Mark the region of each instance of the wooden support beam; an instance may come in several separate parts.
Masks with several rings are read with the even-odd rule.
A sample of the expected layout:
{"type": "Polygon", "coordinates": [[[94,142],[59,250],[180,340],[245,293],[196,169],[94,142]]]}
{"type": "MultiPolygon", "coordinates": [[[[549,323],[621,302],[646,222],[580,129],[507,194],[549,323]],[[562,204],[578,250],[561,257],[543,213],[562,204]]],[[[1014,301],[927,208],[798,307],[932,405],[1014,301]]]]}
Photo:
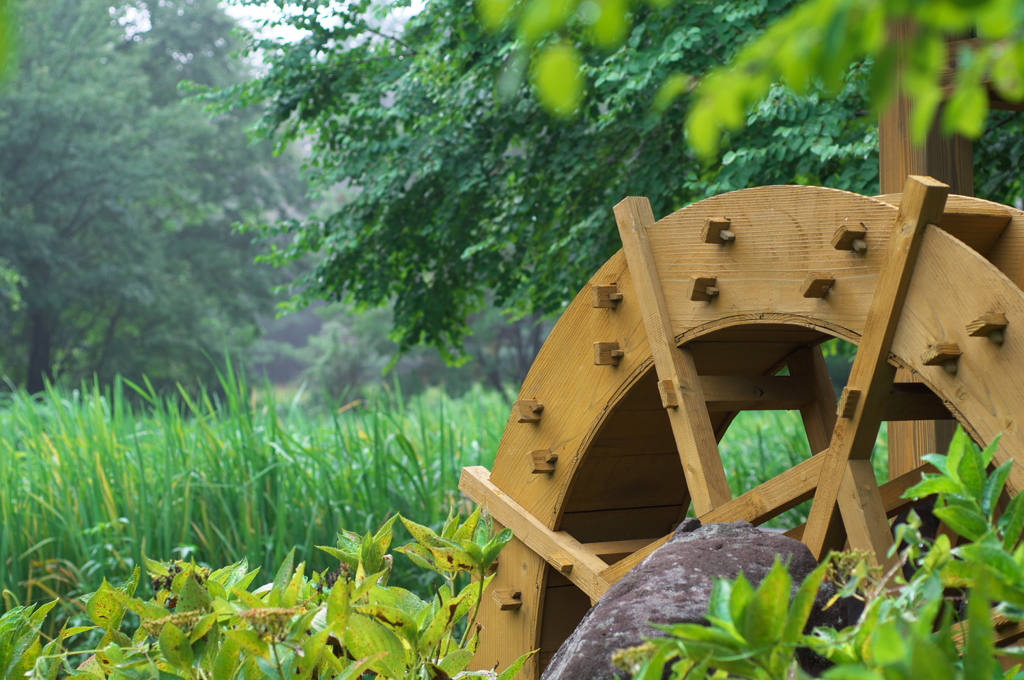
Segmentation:
{"type": "Polygon", "coordinates": [[[565,532],[555,531],[549,528],[491,482],[489,472],[482,466],[463,467],[459,488],[471,499],[482,506],[499,524],[512,530],[515,537],[576,585],[594,601],[600,598],[609,587],[609,583],[598,574],[608,567],[606,563],[565,532]]]}
{"type": "Polygon", "coordinates": [[[700,376],[700,384],[708,410],[712,412],[747,410],[791,410],[800,408],[815,398],[811,379],[798,376],[700,376]]]}
{"type": "MultiPolygon", "coordinates": [[[[1011,222],[1012,216],[1008,209],[1000,204],[979,200],[968,196],[950,195],[947,200],[941,222],[938,226],[982,255],[987,257],[995,244],[1011,222]]],[[[898,207],[902,199],[901,193],[878,195],[877,199],[898,207]]]]}
{"type": "MultiPolygon", "coordinates": [[[[972,141],[961,136],[950,136],[943,133],[938,116],[922,145],[913,144],[910,134],[913,102],[898,93],[892,104],[879,118],[879,150],[880,194],[893,194],[901,192],[908,175],[927,175],[949,185],[951,195],[974,196],[974,166],[972,141]]],[[[896,477],[919,466],[922,453],[946,452],[955,427],[949,422],[913,422],[891,424],[888,431],[890,477],[896,477]]],[[[998,236],[990,236],[991,227],[971,218],[960,228],[950,214],[958,212],[958,198],[953,196],[940,220],[932,221],[986,255],[998,236]]],[[[890,42],[896,45],[899,63],[905,64],[913,49],[915,28],[912,20],[901,20],[890,25],[890,42]]],[[[904,92],[905,70],[898,65],[894,72],[897,77],[893,92],[904,92]]],[[[920,379],[909,371],[899,370],[895,379],[899,382],[914,382],[920,379]]],[[[999,234],[1009,221],[1005,219],[998,228],[999,234]]]]}
{"type": "Polygon", "coordinates": [[[882,419],[889,422],[900,421],[937,421],[941,420],[950,421],[955,419],[946,404],[925,385],[921,383],[894,383],[890,395],[886,398],[882,411],[882,419]]]}
{"type": "MultiPolygon", "coordinates": [[[[935,468],[929,464],[924,464],[918,468],[886,483],[878,487],[880,496],[887,518],[892,518],[913,506],[917,501],[910,499],[906,499],[902,496],[908,489],[920,482],[922,473],[932,473],[936,472],[935,468]]],[[[801,540],[807,524],[802,524],[786,532],[787,536],[801,540]]]]}
{"type": "Polygon", "coordinates": [[[949,189],[947,185],[927,177],[911,177],[907,183],[868,311],[861,343],[854,362],[847,388],[848,393],[860,392],[861,396],[853,414],[837,421],[803,540],[819,560],[831,549],[842,548],[846,532],[853,548],[870,551],[883,565],[893,562],[886,554],[892,539],[882,506],[877,503],[878,488],[869,462],[881,419],[885,398],[890,392],[896,370],[888,363],[889,353],[926,226],[940,219],[949,189]],[[842,523],[838,522],[837,502],[842,515],[842,523]]]}
{"type": "Polygon", "coordinates": [[[703,514],[730,500],[731,495],[695,366],[691,354],[684,348],[678,347],[673,332],[648,230],[655,222],[650,203],[646,198],[630,197],[616,205],[614,211],[630,273],[633,280],[659,381],[670,381],[676,390],[678,407],[667,409],[690,495],[697,513],[703,514]]]}
{"type": "Polygon", "coordinates": [[[797,379],[809,381],[810,385],[807,393],[813,398],[801,407],[801,415],[811,452],[816,454],[828,449],[836,421],[836,404],[835,391],[820,346],[798,350],[788,360],[790,375],[797,379]]]}
{"type": "MultiPolygon", "coordinates": [[[[766,521],[810,498],[819,480],[823,456],[813,456],[785,472],[711,511],[698,516],[702,524],[720,522],[747,521],[756,524],[766,521]]],[[[671,534],[649,543],[641,549],[604,570],[599,574],[611,584],[615,582],[668,540],[671,534]]]]}

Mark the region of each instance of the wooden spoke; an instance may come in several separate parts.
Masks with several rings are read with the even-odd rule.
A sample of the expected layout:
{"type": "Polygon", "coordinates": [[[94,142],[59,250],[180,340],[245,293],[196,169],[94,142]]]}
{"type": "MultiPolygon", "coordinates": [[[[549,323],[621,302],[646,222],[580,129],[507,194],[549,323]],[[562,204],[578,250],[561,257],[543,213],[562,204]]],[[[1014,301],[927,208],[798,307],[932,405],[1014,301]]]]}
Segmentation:
{"type": "Polygon", "coordinates": [[[655,221],[648,198],[630,197],[617,204],[614,209],[625,255],[634,284],[659,382],[667,393],[666,405],[674,402],[676,406],[667,409],[689,492],[698,515],[704,514],[729,501],[731,495],[706,406],[700,381],[690,352],[677,346],[647,230],[655,221]]]}
{"type": "Polygon", "coordinates": [[[490,481],[490,474],[486,468],[480,466],[464,467],[459,487],[487,510],[497,522],[513,531],[515,537],[575,584],[595,602],[609,588],[609,582],[599,575],[608,565],[566,532],[551,530],[490,481]]]}
{"type": "Polygon", "coordinates": [[[887,361],[926,226],[941,221],[948,186],[931,178],[911,176],[907,183],[865,322],[864,330],[846,390],[847,417],[839,417],[835,427],[803,539],[819,560],[829,549],[842,549],[846,533],[853,548],[872,552],[880,563],[892,562],[886,555],[892,539],[870,460],[871,453],[881,420],[884,401],[892,386],[895,370],[887,361]],[[842,523],[838,522],[837,503],[842,516],[842,523]]]}

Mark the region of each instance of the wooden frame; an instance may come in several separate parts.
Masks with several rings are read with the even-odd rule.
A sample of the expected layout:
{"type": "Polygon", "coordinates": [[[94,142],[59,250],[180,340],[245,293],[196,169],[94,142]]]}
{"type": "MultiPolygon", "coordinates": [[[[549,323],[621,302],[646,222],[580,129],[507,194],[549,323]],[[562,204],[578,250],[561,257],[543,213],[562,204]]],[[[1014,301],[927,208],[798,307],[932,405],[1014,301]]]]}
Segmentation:
{"type": "MultiPolygon", "coordinates": [[[[540,647],[525,676],[535,678],[596,597],[657,546],[688,513],[707,521],[747,520],[757,524],[813,497],[812,521],[789,531],[819,552],[845,541],[881,556],[890,539],[886,518],[908,507],[899,496],[921,474],[919,465],[879,487],[870,466],[870,444],[880,420],[956,419],[980,443],[1004,432],[997,463],[1024,455],[1024,433],[1015,404],[1024,403],[1024,344],[1007,331],[1001,345],[976,334],[997,311],[1009,330],[1024,313],[1024,294],[1017,283],[1024,273],[1024,212],[961,196],[947,200],[941,184],[921,177],[910,181],[902,195],[883,200],[815,187],[762,187],[711,198],[655,221],[646,199],[626,199],[615,211],[624,246],[597,273],[559,320],[525,381],[503,437],[492,472],[468,467],[461,489],[518,536],[501,557],[494,586],[504,599],[485,598],[480,619],[484,626],[477,665],[502,667],[524,652],[540,647]],[[800,409],[813,457],[733,498],[716,447],[738,410],[767,408],[800,409]],[[830,337],[844,338],[861,346],[842,417],[818,345],[830,337]],[[865,225],[869,247],[863,252],[834,248],[833,236],[847,221],[865,225]],[[937,343],[954,343],[962,350],[955,374],[921,359],[937,343]],[[717,293],[711,301],[690,299],[693,277],[715,277],[717,293]],[[704,231],[724,214],[737,238],[723,246],[704,231]],[[807,277],[835,279],[826,296],[805,297],[807,277]],[[918,376],[918,384],[892,383],[897,367],[918,376]],[[971,238],[973,219],[986,234],[971,238]]],[[[1013,494],[1024,486],[1024,468],[1016,467],[1008,483],[1013,494]]]]}

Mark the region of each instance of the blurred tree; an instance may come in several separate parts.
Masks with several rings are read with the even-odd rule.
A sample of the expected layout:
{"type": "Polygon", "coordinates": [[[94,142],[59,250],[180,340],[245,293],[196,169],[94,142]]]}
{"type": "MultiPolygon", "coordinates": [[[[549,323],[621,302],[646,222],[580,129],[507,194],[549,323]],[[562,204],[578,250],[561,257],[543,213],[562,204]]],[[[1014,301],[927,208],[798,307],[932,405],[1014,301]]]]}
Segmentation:
{"type": "Polygon", "coordinates": [[[20,4],[18,17],[19,41],[16,70],[0,88],[0,251],[19,277],[20,309],[5,308],[0,320],[0,372],[34,391],[56,373],[70,377],[148,374],[154,381],[176,381],[209,374],[211,366],[204,352],[217,356],[254,336],[256,315],[270,307],[270,270],[252,264],[257,251],[250,238],[231,232],[234,221],[254,220],[282,203],[282,184],[267,161],[270,149],[246,145],[243,121],[233,113],[211,120],[197,104],[184,102],[176,82],[185,77],[214,87],[242,79],[242,65],[229,59],[232,23],[212,0],[162,0],[158,3],[123,3],[116,9],[99,0],[53,0],[20,4]]]}
{"type": "Polygon", "coordinates": [[[265,105],[258,129],[284,143],[301,138],[312,147],[310,165],[314,182],[324,189],[343,182],[357,189],[349,203],[324,219],[280,222],[263,231],[269,239],[288,239],[272,258],[280,264],[317,251],[319,263],[301,282],[303,289],[295,304],[344,298],[364,307],[394,303],[395,338],[403,351],[423,341],[454,357],[462,356],[467,317],[493,302],[521,313],[556,313],[619,244],[609,208],[627,194],[649,195],[659,214],[720,191],[745,186],[760,167],[755,183],[815,182],[868,191],[876,181],[871,122],[864,118],[864,69],[851,71],[841,100],[803,104],[780,90],[772,107],[759,113],[763,121],[732,141],[735,154],[723,167],[705,168],[685,144],[678,110],[653,115],[650,105],[662,82],[684,62],[696,73],[711,68],[736,52],[742,39],[762,30],[789,3],[680,3],[667,12],[644,11],[636,17],[631,36],[609,56],[590,55],[595,77],[575,118],[553,121],[523,84],[514,82],[503,103],[498,91],[516,52],[481,26],[471,5],[453,0],[430,0],[403,25],[379,12],[369,0],[341,5],[325,1],[309,3],[273,23],[294,29],[287,39],[255,38],[249,44],[268,69],[260,78],[220,94],[222,103],[265,105]],[[780,138],[771,126],[781,120],[795,135],[780,138]]]}
{"type": "MultiPolygon", "coordinates": [[[[681,74],[699,77],[729,62],[797,4],[792,0],[677,2],[662,8],[613,1],[505,3],[524,8],[519,23],[495,22],[495,32],[485,30],[472,5],[454,0],[431,0],[401,23],[402,2],[385,5],[367,0],[343,4],[310,0],[267,21],[278,36],[288,27],[288,38],[252,38],[248,48],[261,56],[267,70],[260,78],[219,94],[222,105],[262,105],[258,130],[284,144],[299,139],[310,145],[313,181],[323,189],[343,183],[352,189],[352,201],[324,219],[281,222],[263,229],[264,236],[281,244],[271,259],[280,264],[318,252],[318,266],[300,281],[302,290],[293,303],[344,299],[363,306],[394,304],[393,335],[403,352],[418,343],[433,344],[451,357],[465,356],[466,319],[492,302],[521,314],[559,312],[601,263],[620,247],[610,208],[626,195],[648,195],[658,216],[717,193],[759,184],[810,183],[867,193],[878,191],[877,130],[868,97],[872,72],[870,59],[844,67],[830,98],[811,90],[799,97],[782,84],[767,82],[765,99],[743,112],[744,126],[728,133],[721,162],[710,165],[686,143],[683,108],[672,103],[681,74]],[[553,81],[539,65],[529,66],[529,44],[516,38],[531,8],[552,10],[537,49],[559,29],[575,45],[591,39],[605,49],[556,52],[556,62],[572,70],[573,78],[553,81]],[[613,6],[629,7],[628,22],[598,40],[592,14],[613,6]],[[537,84],[552,83],[555,91],[532,87],[520,75],[528,70],[537,84]],[[544,112],[561,107],[568,115],[555,119],[544,112]]],[[[1006,164],[984,165],[990,158],[982,148],[976,153],[981,188],[1006,164]]],[[[1009,122],[997,135],[1018,153],[1019,123],[1009,122]]],[[[1011,201],[1020,183],[1015,177],[1010,186],[995,185],[989,198],[1011,201]]]]}

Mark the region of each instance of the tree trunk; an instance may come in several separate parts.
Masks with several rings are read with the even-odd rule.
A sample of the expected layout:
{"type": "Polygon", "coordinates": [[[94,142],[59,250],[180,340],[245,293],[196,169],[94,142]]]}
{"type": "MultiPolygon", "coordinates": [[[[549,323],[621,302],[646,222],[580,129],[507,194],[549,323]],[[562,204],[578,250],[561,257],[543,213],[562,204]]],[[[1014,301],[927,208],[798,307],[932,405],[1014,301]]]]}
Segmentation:
{"type": "Polygon", "coordinates": [[[33,312],[31,320],[31,334],[27,380],[27,390],[34,394],[42,391],[45,386],[45,382],[53,379],[51,358],[53,334],[53,325],[48,315],[43,312],[33,312]]]}

